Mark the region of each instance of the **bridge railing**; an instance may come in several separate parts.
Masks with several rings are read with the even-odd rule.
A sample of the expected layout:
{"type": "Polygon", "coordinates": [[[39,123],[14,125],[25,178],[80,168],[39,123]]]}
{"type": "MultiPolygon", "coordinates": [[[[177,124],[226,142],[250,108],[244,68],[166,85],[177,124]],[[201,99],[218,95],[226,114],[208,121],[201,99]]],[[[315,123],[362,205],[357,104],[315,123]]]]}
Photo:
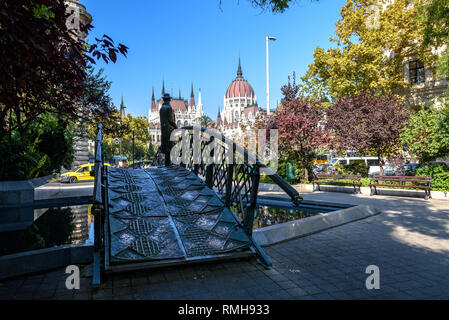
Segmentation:
{"type": "Polygon", "coordinates": [[[104,208],[103,171],[104,167],[103,165],[102,142],[102,124],[98,124],[97,133],[95,144],[95,155],[94,178],[93,201],[92,211],[94,216],[94,250],[93,273],[93,278],[92,283],[94,287],[98,287],[100,285],[101,259],[101,252],[103,248],[104,224],[104,208]]]}
{"type": "MultiPolygon", "coordinates": [[[[257,205],[257,197],[259,186],[261,170],[288,194],[296,206],[303,200],[297,191],[263,163],[255,156],[234,142],[215,131],[200,127],[186,126],[181,129],[175,147],[177,152],[182,155],[177,164],[186,167],[202,178],[211,189],[215,189],[221,196],[226,206],[232,208],[242,219],[243,226],[247,235],[252,235],[253,222],[257,205]]],[[[163,156],[159,149],[153,162],[154,165],[164,166],[163,156]]]]}

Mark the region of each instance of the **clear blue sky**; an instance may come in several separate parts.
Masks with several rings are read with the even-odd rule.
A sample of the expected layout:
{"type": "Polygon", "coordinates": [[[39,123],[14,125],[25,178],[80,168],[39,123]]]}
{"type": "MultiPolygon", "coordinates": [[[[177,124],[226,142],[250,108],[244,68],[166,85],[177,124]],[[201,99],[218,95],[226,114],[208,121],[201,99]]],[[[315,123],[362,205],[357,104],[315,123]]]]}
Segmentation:
{"type": "Polygon", "coordinates": [[[254,88],[260,107],[266,108],[265,36],[268,34],[277,38],[276,42],[270,41],[270,98],[272,107],[281,99],[280,87],[287,82],[287,77],[295,70],[298,77],[302,76],[313,59],[313,53],[316,46],[329,47],[329,38],[333,34],[344,0],[322,0],[315,2],[300,0],[283,14],[275,14],[255,8],[246,0],[223,0],[221,10],[218,0],[134,0],[130,1],[108,0],[81,0],[93,18],[94,29],[88,38],[101,36],[105,33],[117,41],[129,46],[128,58],[120,57],[116,64],[97,63],[97,67],[104,67],[108,79],[112,81],[111,96],[117,106],[123,94],[127,111],[134,116],[147,115],[151,100],[151,90],[154,85],[156,98],[160,97],[162,82],[165,78],[165,91],[177,96],[180,88],[183,97],[187,99],[190,95],[190,86],[193,81],[196,101],[198,97],[198,88],[201,88],[205,113],[215,120],[218,106],[223,109],[223,97],[229,84],[236,76],[239,53],[241,58],[243,75],[254,88]]]}

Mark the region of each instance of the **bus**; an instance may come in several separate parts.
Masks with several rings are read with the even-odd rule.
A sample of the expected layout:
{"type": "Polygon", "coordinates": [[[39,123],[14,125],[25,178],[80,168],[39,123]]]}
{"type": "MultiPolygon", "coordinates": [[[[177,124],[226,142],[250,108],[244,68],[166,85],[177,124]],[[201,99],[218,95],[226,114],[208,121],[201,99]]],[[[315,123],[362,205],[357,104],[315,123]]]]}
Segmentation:
{"type": "Polygon", "coordinates": [[[378,157],[366,156],[364,157],[336,157],[331,159],[327,164],[330,168],[335,168],[338,162],[339,163],[348,165],[352,163],[360,161],[364,161],[365,163],[369,168],[369,175],[375,175],[380,173],[380,167],[378,157]]]}

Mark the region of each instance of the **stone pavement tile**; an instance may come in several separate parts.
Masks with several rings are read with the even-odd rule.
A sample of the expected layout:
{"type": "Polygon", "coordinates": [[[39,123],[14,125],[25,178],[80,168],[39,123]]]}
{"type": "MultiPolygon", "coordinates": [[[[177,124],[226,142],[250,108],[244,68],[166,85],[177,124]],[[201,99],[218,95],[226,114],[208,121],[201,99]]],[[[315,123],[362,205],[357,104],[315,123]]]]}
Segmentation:
{"type": "Polygon", "coordinates": [[[290,280],[285,276],[284,275],[277,273],[279,274],[271,274],[267,276],[272,280],[276,282],[286,281],[290,280]]]}
{"type": "Polygon", "coordinates": [[[74,296],[74,295],[73,291],[72,293],[68,293],[64,295],[60,294],[62,295],[55,294],[52,298],[52,300],[73,300],[74,296]]]}
{"type": "Polygon", "coordinates": [[[331,293],[340,291],[341,289],[335,285],[329,283],[325,283],[318,286],[325,292],[330,293],[331,293]]]}
{"type": "Polygon", "coordinates": [[[16,287],[15,293],[22,292],[32,292],[37,291],[40,285],[41,284],[24,284],[17,288],[16,287]]]}
{"type": "Polygon", "coordinates": [[[317,300],[335,300],[335,298],[331,295],[328,293],[320,293],[312,296],[317,300]]]}
{"type": "Polygon", "coordinates": [[[292,299],[292,297],[287,291],[283,290],[277,290],[279,291],[270,292],[272,301],[273,300],[283,300],[292,299]]]}
{"type": "Polygon", "coordinates": [[[306,295],[308,296],[302,296],[295,299],[297,300],[316,300],[314,296],[310,295],[306,295]]]}
{"type": "Polygon", "coordinates": [[[131,287],[131,279],[129,278],[120,278],[118,279],[113,279],[113,288],[130,287],[131,287]]]}
{"type": "Polygon", "coordinates": [[[293,282],[294,281],[288,280],[286,281],[281,281],[276,283],[281,287],[281,288],[285,290],[299,287],[293,282]]]}
{"type": "Polygon", "coordinates": [[[265,291],[260,290],[258,292],[251,295],[254,300],[271,300],[272,298],[272,294],[265,291]]]}
{"type": "Polygon", "coordinates": [[[400,291],[398,292],[393,294],[392,297],[394,297],[394,299],[405,300],[417,300],[417,298],[415,296],[404,291],[400,291]]]}
{"type": "Polygon", "coordinates": [[[291,296],[296,299],[296,298],[304,296],[309,295],[306,291],[300,288],[291,288],[286,290],[286,292],[291,296]]]}
{"type": "Polygon", "coordinates": [[[128,294],[130,295],[115,295],[113,296],[113,300],[135,300],[135,298],[133,294],[128,294]]]}
{"type": "Polygon", "coordinates": [[[12,292],[8,292],[6,291],[4,292],[0,291],[0,300],[12,300],[14,295],[12,292]]]}
{"type": "Polygon", "coordinates": [[[302,287],[302,289],[308,293],[310,295],[314,295],[320,293],[324,292],[323,291],[322,289],[316,286],[312,286],[314,285],[310,286],[302,287]]]}
{"type": "Polygon", "coordinates": [[[276,283],[274,282],[266,282],[268,283],[263,283],[259,286],[259,290],[260,289],[264,291],[269,293],[271,292],[275,292],[283,289],[276,283]]]}
{"type": "Polygon", "coordinates": [[[329,294],[335,298],[335,299],[340,300],[352,300],[353,298],[352,296],[343,291],[336,291],[338,292],[333,292],[329,294]]]}
{"type": "Polygon", "coordinates": [[[118,295],[119,296],[131,295],[132,291],[133,292],[131,287],[129,286],[127,287],[114,287],[112,290],[112,292],[114,296],[118,295]]]}
{"type": "MultiPolygon", "coordinates": [[[[49,284],[43,283],[38,289],[33,292],[33,297],[34,299],[51,298],[57,294],[61,294],[61,292],[57,290],[57,285],[55,284],[49,284]]],[[[68,291],[66,288],[63,293],[68,295],[68,291]]]]}
{"type": "Polygon", "coordinates": [[[32,300],[33,298],[33,293],[29,291],[27,292],[22,292],[14,294],[13,299],[14,300],[32,300]]]}
{"type": "Polygon", "coordinates": [[[244,289],[247,295],[248,294],[250,296],[254,296],[258,294],[262,291],[259,287],[245,287],[244,289]]]}
{"type": "Polygon", "coordinates": [[[105,278],[107,279],[102,279],[101,282],[101,288],[104,289],[112,289],[113,287],[113,279],[111,278],[105,278]]]}
{"type": "Polygon", "coordinates": [[[75,290],[73,297],[73,300],[88,300],[92,299],[92,290],[86,291],[75,290]]]}
{"type": "Polygon", "coordinates": [[[346,291],[347,294],[353,297],[353,299],[361,300],[362,299],[369,299],[369,294],[368,294],[366,289],[360,289],[356,290],[350,290],[346,291]]]}
{"type": "Polygon", "coordinates": [[[176,269],[171,268],[169,269],[163,270],[163,273],[167,281],[179,281],[183,279],[180,272],[176,269]]]}
{"type": "Polygon", "coordinates": [[[101,289],[95,290],[92,294],[92,299],[101,300],[113,299],[113,293],[112,289],[103,289],[99,288],[101,289]]]}
{"type": "Polygon", "coordinates": [[[155,272],[148,275],[148,281],[151,283],[158,283],[167,281],[167,279],[165,277],[164,273],[158,270],[158,271],[155,272]]]}
{"type": "Polygon", "coordinates": [[[134,287],[146,285],[150,284],[149,283],[148,278],[146,275],[138,274],[139,275],[132,276],[131,279],[131,285],[134,287]]]}

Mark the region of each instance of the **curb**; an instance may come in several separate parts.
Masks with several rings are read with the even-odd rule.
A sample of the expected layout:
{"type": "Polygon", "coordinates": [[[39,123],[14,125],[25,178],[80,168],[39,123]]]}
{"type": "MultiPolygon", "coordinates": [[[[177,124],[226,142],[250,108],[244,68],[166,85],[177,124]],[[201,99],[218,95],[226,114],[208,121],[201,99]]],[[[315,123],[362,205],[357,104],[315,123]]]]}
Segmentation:
{"type": "Polygon", "coordinates": [[[254,230],[253,235],[254,240],[261,246],[269,246],[271,245],[316,233],[345,224],[372,216],[379,214],[379,210],[370,205],[361,205],[353,207],[335,211],[298,220],[283,223],[254,230]]]}

